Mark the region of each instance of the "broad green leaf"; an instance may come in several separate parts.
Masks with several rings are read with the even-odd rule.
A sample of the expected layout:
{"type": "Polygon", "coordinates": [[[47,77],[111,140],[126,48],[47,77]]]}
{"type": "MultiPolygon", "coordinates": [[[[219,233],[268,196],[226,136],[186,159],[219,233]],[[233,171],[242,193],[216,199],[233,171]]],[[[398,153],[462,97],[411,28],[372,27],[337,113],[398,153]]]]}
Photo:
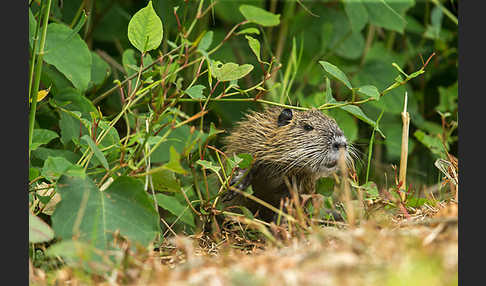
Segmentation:
{"type": "Polygon", "coordinates": [[[111,73],[111,69],[107,62],[104,61],[97,53],[93,52],[91,53],[92,59],[91,76],[90,83],[90,87],[94,87],[99,88],[106,80],[110,75],[111,73]]]}
{"type": "Polygon", "coordinates": [[[251,72],[254,68],[252,64],[247,64],[239,65],[235,63],[229,63],[223,64],[219,61],[217,61],[212,63],[212,75],[220,81],[229,81],[236,80],[242,78],[251,72]]]}
{"type": "Polygon", "coordinates": [[[47,144],[54,139],[59,137],[59,135],[55,132],[51,130],[45,129],[34,129],[32,141],[31,150],[36,150],[39,146],[47,144]]]}
{"type": "Polygon", "coordinates": [[[364,50],[365,44],[365,40],[363,36],[360,32],[356,32],[352,31],[350,34],[345,36],[337,45],[334,49],[334,52],[338,55],[346,59],[357,59],[361,57],[364,50]]]}
{"type": "Polygon", "coordinates": [[[165,209],[177,217],[180,217],[180,221],[181,221],[195,228],[194,217],[192,211],[189,206],[185,206],[180,203],[174,196],[170,196],[159,193],[155,195],[157,202],[159,206],[165,209]]]}
{"type": "Polygon", "coordinates": [[[52,23],[47,26],[47,32],[44,55],[43,59],[45,62],[54,66],[81,92],[85,91],[88,87],[91,77],[91,72],[92,58],[91,53],[87,45],[81,38],[78,33],[74,33],[69,27],[63,24],[52,23]]]}
{"type": "Polygon", "coordinates": [[[45,86],[51,87],[50,95],[55,95],[67,89],[73,89],[74,91],[74,86],[71,81],[67,79],[68,78],[53,66],[46,63],[43,67],[41,77],[41,83],[45,86]]]}
{"type": "Polygon", "coordinates": [[[80,138],[83,140],[88,144],[90,148],[93,152],[97,159],[98,159],[105,169],[109,170],[109,166],[107,161],[104,155],[93,140],[89,135],[84,135],[80,138]]]}
{"type": "Polygon", "coordinates": [[[180,155],[177,151],[173,146],[170,146],[170,150],[169,148],[170,154],[170,158],[169,162],[164,165],[165,168],[176,173],[181,174],[186,174],[187,172],[180,164],[180,155]]]}
{"type": "Polygon", "coordinates": [[[380,96],[380,94],[378,90],[375,86],[371,85],[367,85],[359,87],[357,90],[356,90],[358,94],[364,96],[368,98],[369,97],[376,99],[374,100],[379,100],[380,96]]]}
{"type": "MultiPolygon", "coordinates": [[[[200,132],[197,130],[191,133],[190,126],[184,125],[173,130],[163,143],[162,142],[156,150],[154,150],[151,156],[151,163],[167,163],[170,159],[170,149],[172,145],[179,154],[187,154],[193,151],[194,146],[193,142],[199,140],[200,132]]],[[[148,142],[148,144],[152,146],[156,144],[161,138],[161,136],[150,136],[148,142]]],[[[167,126],[162,129],[159,134],[163,134],[171,127],[167,126]]],[[[162,121],[161,124],[166,123],[166,121],[162,121]]]]}
{"type": "Polygon", "coordinates": [[[444,148],[442,143],[438,136],[432,136],[425,133],[421,130],[417,130],[416,132],[415,130],[414,137],[418,139],[417,140],[423,144],[433,153],[440,157],[445,157],[444,148]]]}
{"type": "Polygon", "coordinates": [[[376,183],[370,181],[360,186],[360,187],[364,189],[366,192],[368,198],[378,198],[379,196],[379,192],[376,183]]]}
{"type": "Polygon", "coordinates": [[[239,154],[234,156],[242,159],[238,164],[239,167],[243,169],[249,168],[252,162],[253,162],[253,158],[250,154],[244,153],[239,154]]]}
{"type": "Polygon", "coordinates": [[[201,40],[198,45],[197,49],[201,51],[207,51],[211,44],[213,40],[213,31],[210,31],[206,32],[201,40]]]}
{"type": "Polygon", "coordinates": [[[344,84],[350,89],[352,89],[351,83],[349,81],[347,77],[339,68],[332,64],[328,62],[324,61],[319,61],[319,62],[324,69],[329,75],[338,80],[344,84]]]}
{"type": "Polygon", "coordinates": [[[276,26],[280,24],[280,14],[274,14],[265,10],[261,8],[250,5],[240,5],[239,9],[243,16],[249,21],[260,25],[265,27],[276,26]]]}
{"type": "Polygon", "coordinates": [[[242,29],[242,30],[235,33],[236,35],[251,34],[255,34],[259,35],[260,33],[260,31],[256,28],[251,27],[251,28],[242,29]]]}
{"type": "Polygon", "coordinates": [[[214,163],[209,161],[203,160],[199,160],[195,162],[207,169],[209,169],[216,173],[220,171],[221,169],[221,167],[213,164],[214,163]]]}
{"type": "MultiPolygon", "coordinates": [[[[344,106],[338,107],[350,113],[359,119],[375,128],[376,125],[376,122],[370,119],[358,106],[354,105],[348,105],[344,106]]],[[[385,136],[379,128],[377,130],[385,139],[385,136]]]]}
{"type": "Polygon", "coordinates": [[[32,151],[32,156],[36,158],[40,159],[43,161],[47,160],[48,156],[55,157],[62,157],[74,164],[80,159],[80,155],[71,151],[67,150],[59,149],[53,149],[42,147],[38,147],[36,150],[32,151]]]}
{"type": "Polygon", "coordinates": [[[45,253],[47,256],[54,257],[62,257],[64,262],[71,267],[79,269],[81,268],[89,272],[93,272],[101,275],[106,274],[106,269],[113,269],[122,256],[121,250],[110,249],[110,252],[102,251],[106,249],[99,249],[88,243],[74,239],[60,241],[50,246],[45,253]]]}
{"type": "Polygon", "coordinates": [[[367,10],[369,17],[369,22],[374,25],[398,32],[403,33],[406,23],[405,18],[396,11],[384,0],[368,0],[363,2],[367,10]]]}
{"type": "Polygon", "coordinates": [[[30,181],[36,178],[40,175],[40,169],[36,167],[30,167],[29,170],[29,181],[30,181]]]}
{"type": "Polygon", "coordinates": [[[84,179],[85,175],[84,169],[70,162],[62,157],[48,157],[44,162],[43,167],[41,171],[41,175],[45,178],[53,182],[59,178],[64,174],[74,176],[78,176],[84,179]]]}
{"type": "MultiPolygon", "coordinates": [[[[59,126],[61,130],[61,141],[63,145],[67,145],[71,140],[76,139],[74,140],[79,139],[80,133],[81,128],[86,128],[83,126],[81,126],[80,122],[77,118],[66,112],[60,112],[60,115],[59,126]]],[[[77,114],[81,115],[79,112],[77,114]]]]}
{"type": "Polygon", "coordinates": [[[368,22],[368,13],[365,6],[363,4],[363,0],[344,0],[343,2],[345,11],[347,15],[348,19],[351,24],[352,30],[357,33],[361,31],[368,22]]]}
{"type": "Polygon", "coordinates": [[[246,35],[245,36],[245,37],[248,41],[248,43],[251,49],[256,56],[259,62],[261,62],[260,53],[260,42],[256,39],[250,36],[246,35]]]}
{"type": "Polygon", "coordinates": [[[90,243],[95,247],[101,249],[107,249],[114,233],[118,231],[133,242],[137,242],[144,246],[148,245],[160,231],[159,218],[152,201],[143,187],[143,183],[139,180],[125,176],[117,177],[106,190],[101,191],[88,176],[84,179],[63,175],[57,183],[57,192],[61,195],[62,199],[58,204],[52,216],[52,225],[57,237],[64,239],[70,239],[74,237],[79,241],[90,243]]]}
{"type": "Polygon", "coordinates": [[[442,26],[443,11],[442,10],[439,6],[435,6],[432,10],[431,12],[430,19],[431,24],[426,26],[428,27],[427,28],[425,32],[424,37],[431,39],[440,39],[440,34],[442,26]]]}
{"type": "Polygon", "coordinates": [[[128,49],[124,51],[122,55],[122,63],[126,73],[128,74],[126,75],[130,75],[138,71],[137,61],[135,58],[135,50],[131,49],[128,49]]]}
{"type": "Polygon", "coordinates": [[[154,186],[156,190],[164,190],[172,192],[179,192],[181,189],[181,187],[173,172],[169,170],[163,169],[151,175],[154,186]]]}
{"type": "Polygon", "coordinates": [[[162,40],[163,34],[163,29],[161,20],[156,13],[152,5],[152,1],[149,1],[148,5],[137,12],[131,19],[128,25],[128,36],[130,43],[142,53],[158,48],[162,40]]]}
{"type": "Polygon", "coordinates": [[[85,118],[90,118],[90,112],[97,112],[97,110],[94,106],[92,102],[84,96],[77,90],[73,88],[67,88],[56,94],[53,93],[54,103],[68,110],[75,112],[81,112],[81,116],[85,118]]]}
{"type": "Polygon", "coordinates": [[[458,82],[456,81],[455,83],[450,86],[446,88],[441,86],[438,87],[439,95],[439,105],[436,106],[435,109],[442,112],[455,112],[457,109],[458,103],[457,105],[458,95],[458,82]]]}
{"type": "Polygon", "coordinates": [[[29,243],[35,243],[46,242],[52,240],[54,237],[54,233],[52,229],[42,220],[36,216],[29,212],[29,243]]]}
{"type": "Polygon", "coordinates": [[[190,96],[191,98],[196,99],[203,99],[207,98],[203,95],[203,91],[206,87],[202,85],[195,85],[185,90],[184,93],[190,96]]]}

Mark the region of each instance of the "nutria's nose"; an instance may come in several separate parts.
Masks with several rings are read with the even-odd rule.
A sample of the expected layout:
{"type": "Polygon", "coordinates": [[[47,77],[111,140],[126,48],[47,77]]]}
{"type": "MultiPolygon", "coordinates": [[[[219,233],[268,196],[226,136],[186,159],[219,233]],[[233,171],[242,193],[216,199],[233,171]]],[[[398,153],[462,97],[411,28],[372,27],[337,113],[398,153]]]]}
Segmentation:
{"type": "Polygon", "coordinates": [[[338,138],[333,142],[332,146],[333,150],[337,151],[341,148],[342,148],[346,149],[347,145],[347,142],[344,140],[340,138],[338,138]]]}

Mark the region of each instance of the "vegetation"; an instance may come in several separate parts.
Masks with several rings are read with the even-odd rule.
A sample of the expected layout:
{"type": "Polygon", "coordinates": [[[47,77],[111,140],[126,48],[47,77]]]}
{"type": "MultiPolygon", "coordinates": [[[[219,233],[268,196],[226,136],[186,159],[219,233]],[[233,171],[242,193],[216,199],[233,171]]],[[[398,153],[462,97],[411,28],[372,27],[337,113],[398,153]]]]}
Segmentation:
{"type": "Polygon", "coordinates": [[[111,0],[29,0],[29,240],[30,280],[32,284],[77,283],[147,284],[152,281],[204,283],[200,275],[216,283],[265,285],[302,283],[420,285],[457,285],[457,237],[458,169],[457,161],[458,35],[457,4],[455,0],[281,1],[274,0],[208,1],[157,0],[145,1],[111,0]],[[353,168],[318,182],[316,195],[291,196],[277,213],[286,218],[273,223],[264,222],[243,207],[222,208],[219,197],[229,190],[228,183],[236,168],[252,165],[250,154],[225,155],[222,140],[245,112],[271,105],[306,110],[314,107],[335,118],[360,155],[353,168]],[[334,209],[343,215],[344,221],[331,221],[322,208],[334,209]],[[257,266],[269,275],[263,276],[255,270],[257,266]],[[193,274],[183,277],[188,268],[193,274]]]}

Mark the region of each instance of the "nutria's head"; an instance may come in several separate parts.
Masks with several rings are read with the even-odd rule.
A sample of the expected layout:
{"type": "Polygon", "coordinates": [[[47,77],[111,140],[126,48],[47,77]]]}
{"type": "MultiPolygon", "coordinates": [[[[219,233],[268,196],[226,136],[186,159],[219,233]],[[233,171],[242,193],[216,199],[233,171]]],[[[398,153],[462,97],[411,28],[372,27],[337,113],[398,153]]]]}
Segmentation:
{"type": "Polygon", "coordinates": [[[317,174],[319,176],[327,176],[334,172],[338,169],[338,161],[340,157],[340,151],[344,151],[344,158],[346,163],[350,163],[351,159],[348,151],[350,147],[342,131],[337,124],[335,120],[316,109],[301,111],[280,108],[270,112],[274,117],[274,131],[267,135],[265,146],[258,154],[261,159],[267,163],[277,164],[279,169],[284,172],[288,172],[297,173],[301,172],[317,174]]]}

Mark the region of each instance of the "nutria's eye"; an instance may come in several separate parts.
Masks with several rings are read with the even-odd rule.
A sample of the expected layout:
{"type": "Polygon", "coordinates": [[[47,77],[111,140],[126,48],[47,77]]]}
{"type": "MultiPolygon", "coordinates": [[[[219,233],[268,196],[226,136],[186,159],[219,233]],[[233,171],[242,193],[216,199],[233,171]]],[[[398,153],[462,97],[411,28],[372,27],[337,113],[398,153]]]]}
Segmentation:
{"type": "Polygon", "coordinates": [[[304,124],[303,126],[304,130],[309,131],[313,130],[314,129],[311,125],[307,124],[304,124]]]}

